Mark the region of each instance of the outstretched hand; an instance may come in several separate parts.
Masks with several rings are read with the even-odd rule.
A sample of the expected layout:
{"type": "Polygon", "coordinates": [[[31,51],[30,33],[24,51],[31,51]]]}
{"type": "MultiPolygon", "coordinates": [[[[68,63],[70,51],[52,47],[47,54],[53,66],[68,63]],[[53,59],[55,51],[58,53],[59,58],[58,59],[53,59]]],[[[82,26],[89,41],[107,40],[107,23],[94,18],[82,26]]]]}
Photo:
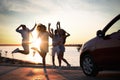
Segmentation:
{"type": "Polygon", "coordinates": [[[35,23],[35,26],[37,26],[37,23],[35,23]]]}
{"type": "Polygon", "coordinates": [[[58,21],[56,25],[56,28],[59,29],[60,29],[60,22],[58,21]]]}
{"type": "Polygon", "coordinates": [[[51,25],[51,23],[48,23],[48,27],[52,26],[51,25]]]}
{"type": "Polygon", "coordinates": [[[51,28],[52,33],[53,31],[53,29],[51,28]]]}
{"type": "Polygon", "coordinates": [[[60,22],[58,20],[57,25],[60,25],[60,22]]]}

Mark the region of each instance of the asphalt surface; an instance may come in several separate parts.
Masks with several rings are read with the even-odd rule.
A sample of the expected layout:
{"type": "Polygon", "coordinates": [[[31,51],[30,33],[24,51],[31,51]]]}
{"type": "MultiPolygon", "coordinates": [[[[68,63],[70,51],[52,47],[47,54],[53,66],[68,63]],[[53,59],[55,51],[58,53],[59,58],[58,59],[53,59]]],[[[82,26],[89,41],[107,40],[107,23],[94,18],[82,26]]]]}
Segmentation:
{"type": "Polygon", "coordinates": [[[103,71],[99,73],[96,77],[91,77],[85,76],[81,69],[77,67],[73,67],[69,68],[63,67],[62,69],[58,69],[58,68],[53,69],[52,66],[47,66],[45,70],[42,66],[23,66],[17,65],[19,66],[13,65],[15,66],[11,65],[13,66],[5,65],[0,65],[0,80],[120,80],[120,72],[118,71],[103,71]]]}

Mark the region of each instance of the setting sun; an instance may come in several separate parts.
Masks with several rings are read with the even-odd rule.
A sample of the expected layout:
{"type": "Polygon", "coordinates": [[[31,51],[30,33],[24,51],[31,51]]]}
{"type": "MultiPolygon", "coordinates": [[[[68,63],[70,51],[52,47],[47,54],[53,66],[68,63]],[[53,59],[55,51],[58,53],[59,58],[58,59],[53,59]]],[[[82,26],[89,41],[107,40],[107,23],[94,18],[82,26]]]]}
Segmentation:
{"type": "MultiPolygon", "coordinates": [[[[40,48],[41,40],[42,39],[38,38],[38,33],[35,31],[33,31],[32,34],[32,36],[30,36],[31,46],[30,44],[30,49],[33,47],[37,48],[39,51],[40,48]]],[[[42,59],[38,52],[37,52],[33,50],[31,50],[31,55],[29,56],[30,60],[36,63],[37,64],[42,62],[42,59]]]]}

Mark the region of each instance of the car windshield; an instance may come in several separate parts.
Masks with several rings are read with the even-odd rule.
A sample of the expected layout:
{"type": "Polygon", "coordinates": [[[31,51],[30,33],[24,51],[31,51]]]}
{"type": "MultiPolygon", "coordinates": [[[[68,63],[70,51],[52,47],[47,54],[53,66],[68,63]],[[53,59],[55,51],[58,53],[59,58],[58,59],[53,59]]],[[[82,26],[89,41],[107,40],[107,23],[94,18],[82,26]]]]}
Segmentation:
{"type": "Polygon", "coordinates": [[[116,32],[120,31],[120,20],[119,20],[111,26],[110,29],[109,28],[105,35],[109,35],[115,32],[116,32]]]}

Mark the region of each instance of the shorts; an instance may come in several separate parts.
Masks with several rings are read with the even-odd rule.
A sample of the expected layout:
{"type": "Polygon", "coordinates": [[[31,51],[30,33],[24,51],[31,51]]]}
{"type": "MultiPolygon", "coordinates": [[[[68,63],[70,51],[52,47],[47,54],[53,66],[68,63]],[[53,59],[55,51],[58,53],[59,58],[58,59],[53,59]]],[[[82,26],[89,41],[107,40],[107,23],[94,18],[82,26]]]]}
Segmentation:
{"type": "Polygon", "coordinates": [[[60,52],[65,52],[65,48],[64,45],[61,45],[59,46],[60,52]]]}
{"type": "Polygon", "coordinates": [[[59,54],[60,50],[59,46],[54,46],[52,49],[52,56],[55,56],[55,53],[57,53],[57,56],[59,54]]]}
{"type": "Polygon", "coordinates": [[[28,51],[29,53],[29,44],[25,43],[22,43],[22,48],[23,46],[24,51],[28,51]]]}

